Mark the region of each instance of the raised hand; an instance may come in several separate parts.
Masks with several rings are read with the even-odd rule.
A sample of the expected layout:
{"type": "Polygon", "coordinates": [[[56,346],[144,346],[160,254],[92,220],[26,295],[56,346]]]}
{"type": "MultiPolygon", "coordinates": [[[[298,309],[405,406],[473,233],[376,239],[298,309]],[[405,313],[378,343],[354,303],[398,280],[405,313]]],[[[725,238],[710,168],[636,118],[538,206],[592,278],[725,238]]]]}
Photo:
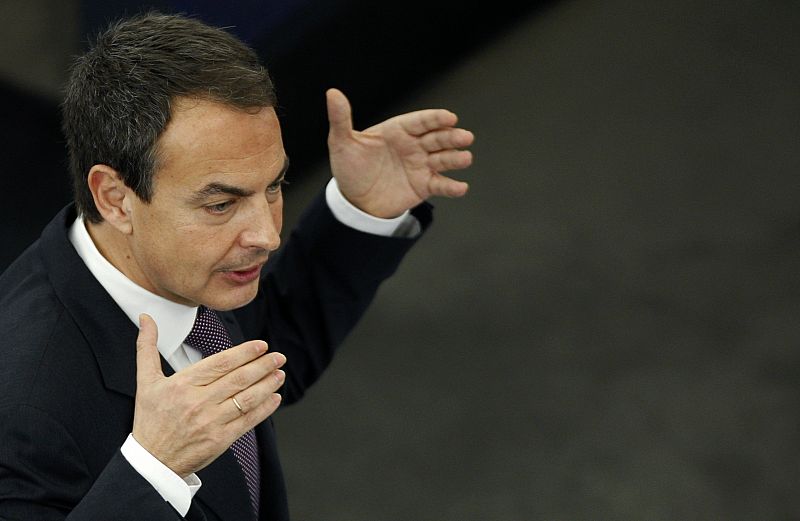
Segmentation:
{"type": "Polygon", "coordinates": [[[377,217],[394,218],[432,196],[461,197],[467,193],[468,184],[445,176],[441,172],[466,168],[472,163],[472,152],[460,149],[472,144],[474,137],[470,131],[455,127],[458,118],[454,113],[443,109],[428,109],[399,115],[360,132],[353,129],[350,104],[344,94],[336,89],[329,89],[326,94],[329,125],[328,145],[332,172],[343,195],[359,209],[377,217]]]}
{"type": "Polygon", "coordinates": [[[280,353],[266,354],[268,347],[264,341],[249,341],[207,358],[169,377],[164,377],[157,347],[157,326],[150,316],[143,313],[140,317],[140,330],[137,342],[137,387],[133,428],[133,438],[160,461],[183,478],[207,466],[240,437],[274,412],[280,404],[281,397],[276,392],[284,381],[286,375],[279,369],[287,359],[280,353]],[[233,400],[233,396],[242,409],[241,413],[233,400]]]}

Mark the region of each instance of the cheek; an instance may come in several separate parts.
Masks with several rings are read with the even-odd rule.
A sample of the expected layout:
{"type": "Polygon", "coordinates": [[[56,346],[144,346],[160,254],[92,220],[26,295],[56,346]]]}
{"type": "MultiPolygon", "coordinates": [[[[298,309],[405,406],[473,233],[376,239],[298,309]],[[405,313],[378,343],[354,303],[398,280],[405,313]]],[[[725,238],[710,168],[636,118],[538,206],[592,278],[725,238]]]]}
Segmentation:
{"type": "Polygon", "coordinates": [[[223,236],[187,230],[178,231],[174,234],[170,243],[162,245],[162,253],[160,265],[162,278],[167,281],[179,292],[188,295],[197,295],[207,287],[214,276],[215,270],[225,257],[227,251],[223,236]]]}
{"type": "Polygon", "coordinates": [[[283,199],[281,195],[281,198],[274,204],[270,206],[270,210],[275,228],[280,235],[282,229],[283,209],[283,199]]]}
{"type": "Polygon", "coordinates": [[[216,261],[215,255],[219,256],[223,246],[221,237],[216,237],[197,226],[175,219],[169,221],[165,219],[157,223],[151,221],[147,240],[152,264],[157,266],[162,278],[177,280],[186,283],[200,274],[207,271],[216,261]]]}
{"type": "Polygon", "coordinates": [[[161,228],[158,234],[152,234],[149,239],[149,251],[151,255],[151,263],[156,266],[160,273],[162,278],[171,278],[176,274],[181,273],[196,261],[196,252],[193,245],[190,241],[186,241],[179,231],[175,229],[165,228],[161,228]]]}
{"type": "Polygon", "coordinates": [[[235,241],[236,234],[222,226],[214,229],[199,227],[188,228],[180,232],[181,236],[176,241],[184,252],[186,259],[186,264],[198,267],[212,268],[227,257],[235,241]]]}

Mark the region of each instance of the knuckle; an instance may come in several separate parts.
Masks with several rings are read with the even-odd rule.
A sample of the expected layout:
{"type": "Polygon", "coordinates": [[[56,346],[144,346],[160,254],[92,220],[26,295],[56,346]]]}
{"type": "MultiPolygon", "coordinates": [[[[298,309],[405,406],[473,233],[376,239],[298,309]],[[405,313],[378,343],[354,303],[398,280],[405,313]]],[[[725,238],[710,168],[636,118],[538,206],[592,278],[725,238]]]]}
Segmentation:
{"type": "Polygon", "coordinates": [[[235,397],[245,412],[249,411],[256,407],[257,405],[255,398],[251,393],[241,393],[235,397]]]}
{"type": "Polygon", "coordinates": [[[215,372],[219,374],[226,374],[230,372],[233,368],[233,361],[227,356],[220,356],[218,355],[214,357],[213,363],[210,368],[215,372]]]}
{"type": "Polygon", "coordinates": [[[234,387],[238,389],[244,389],[249,387],[249,380],[245,372],[240,370],[241,371],[236,371],[230,374],[231,383],[234,387]]]}

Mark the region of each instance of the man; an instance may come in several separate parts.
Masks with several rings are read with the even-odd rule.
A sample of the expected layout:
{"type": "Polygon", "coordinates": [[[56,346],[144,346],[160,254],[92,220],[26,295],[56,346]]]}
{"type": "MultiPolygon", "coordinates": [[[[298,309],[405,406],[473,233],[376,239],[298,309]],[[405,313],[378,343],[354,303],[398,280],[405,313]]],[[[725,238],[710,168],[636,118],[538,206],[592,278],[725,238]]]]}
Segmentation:
{"type": "Polygon", "coordinates": [[[76,202],[60,212],[39,238],[0,278],[0,327],[0,519],[288,520],[287,502],[270,416],[281,403],[294,403],[317,378],[378,289],[430,221],[429,196],[462,197],[468,186],[440,173],[470,165],[472,133],[454,127],[457,116],[445,110],[425,110],[397,116],[362,132],[353,131],[348,100],[339,90],[327,91],[330,163],[334,179],[309,208],[278,255],[282,217],[281,187],[289,162],[283,148],[271,81],[252,50],[225,32],[184,17],[149,13],[112,25],[75,64],[62,108],[76,202]]]}

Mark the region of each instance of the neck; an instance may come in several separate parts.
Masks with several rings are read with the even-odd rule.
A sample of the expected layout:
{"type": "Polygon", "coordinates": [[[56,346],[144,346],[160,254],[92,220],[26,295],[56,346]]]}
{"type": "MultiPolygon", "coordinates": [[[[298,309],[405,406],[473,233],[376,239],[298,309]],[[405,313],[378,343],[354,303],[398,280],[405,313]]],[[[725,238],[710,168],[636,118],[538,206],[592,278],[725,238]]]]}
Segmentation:
{"type": "Polygon", "coordinates": [[[136,264],[127,240],[118,230],[106,222],[92,223],[85,221],[85,225],[91,239],[102,256],[129,279],[144,288],[152,291],[143,274],[136,264]]]}

